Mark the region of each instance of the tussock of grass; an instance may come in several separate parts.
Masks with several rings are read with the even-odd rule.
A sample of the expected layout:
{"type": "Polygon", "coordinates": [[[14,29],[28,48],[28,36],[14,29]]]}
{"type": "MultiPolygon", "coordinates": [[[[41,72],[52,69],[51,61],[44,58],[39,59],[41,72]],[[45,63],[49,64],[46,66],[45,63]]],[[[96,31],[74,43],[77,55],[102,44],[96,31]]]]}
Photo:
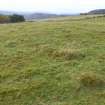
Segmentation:
{"type": "Polygon", "coordinates": [[[105,99],[105,91],[101,91],[103,92],[98,92],[97,91],[96,96],[103,98],[104,97],[105,99]]]}
{"type": "Polygon", "coordinates": [[[78,49],[67,48],[64,48],[56,50],[54,49],[49,51],[49,56],[52,56],[53,58],[60,59],[71,60],[76,59],[80,59],[86,56],[85,55],[85,54],[80,51],[82,50],[78,49]]]}
{"type": "Polygon", "coordinates": [[[104,80],[100,78],[101,77],[97,75],[92,73],[84,73],[80,76],[79,81],[80,79],[80,84],[85,87],[93,87],[91,88],[96,87],[101,87],[105,85],[105,81],[104,80]]]}

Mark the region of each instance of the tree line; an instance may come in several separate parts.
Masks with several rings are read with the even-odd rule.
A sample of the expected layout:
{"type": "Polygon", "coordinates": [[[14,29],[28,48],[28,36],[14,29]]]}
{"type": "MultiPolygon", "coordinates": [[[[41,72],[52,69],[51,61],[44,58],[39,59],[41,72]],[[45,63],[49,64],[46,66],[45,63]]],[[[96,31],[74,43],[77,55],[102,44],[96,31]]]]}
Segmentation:
{"type": "Polygon", "coordinates": [[[0,16],[0,23],[13,23],[20,22],[24,22],[25,20],[24,16],[15,14],[9,16],[1,15],[0,16]]]}

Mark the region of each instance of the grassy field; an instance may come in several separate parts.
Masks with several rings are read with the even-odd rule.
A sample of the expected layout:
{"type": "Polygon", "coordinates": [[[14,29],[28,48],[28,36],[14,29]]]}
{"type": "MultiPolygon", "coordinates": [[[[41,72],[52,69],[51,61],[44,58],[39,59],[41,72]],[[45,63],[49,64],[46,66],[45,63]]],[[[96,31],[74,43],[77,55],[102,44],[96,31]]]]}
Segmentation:
{"type": "Polygon", "coordinates": [[[0,27],[0,105],[105,105],[105,17],[90,18],[86,18],[70,20],[68,16],[67,20],[66,18],[58,20],[37,22],[29,22],[13,24],[1,24],[0,27]]]}

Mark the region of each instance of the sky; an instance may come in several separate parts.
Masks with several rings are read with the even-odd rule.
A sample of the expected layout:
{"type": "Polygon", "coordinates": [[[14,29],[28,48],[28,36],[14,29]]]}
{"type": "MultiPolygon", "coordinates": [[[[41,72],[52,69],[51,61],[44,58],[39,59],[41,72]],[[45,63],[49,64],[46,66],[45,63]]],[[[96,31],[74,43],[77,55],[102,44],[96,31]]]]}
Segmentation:
{"type": "Polygon", "coordinates": [[[94,9],[105,9],[105,0],[0,0],[0,10],[13,11],[29,12],[47,12],[60,14],[61,13],[74,13],[87,12],[94,9]]]}

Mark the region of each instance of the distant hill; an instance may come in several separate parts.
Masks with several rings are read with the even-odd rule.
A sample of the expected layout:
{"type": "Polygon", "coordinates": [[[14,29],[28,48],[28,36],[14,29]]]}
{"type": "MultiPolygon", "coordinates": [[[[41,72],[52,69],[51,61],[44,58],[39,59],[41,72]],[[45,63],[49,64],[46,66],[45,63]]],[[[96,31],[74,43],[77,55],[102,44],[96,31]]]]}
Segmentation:
{"type": "Polygon", "coordinates": [[[27,19],[41,19],[50,17],[54,17],[58,15],[54,14],[50,14],[46,13],[31,13],[25,12],[21,12],[7,11],[0,11],[0,15],[9,15],[18,14],[22,15],[27,19]]]}
{"type": "Polygon", "coordinates": [[[93,10],[89,12],[87,13],[89,14],[105,14],[105,9],[95,9],[97,10],[93,10]]]}
{"type": "Polygon", "coordinates": [[[42,13],[33,13],[31,14],[25,14],[24,16],[27,20],[40,19],[50,18],[60,16],[55,14],[42,13]]]}
{"type": "Polygon", "coordinates": [[[0,9],[0,15],[10,15],[14,14],[14,12],[6,11],[1,11],[0,9]]]}
{"type": "Polygon", "coordinates": [[[34,12],[36,13],[32,12],[34,13],[30,12],[32,13],[28,12],[21,12],[7,11],[0,11],[0,15],[11,15],[15,14],[22,15],[24,16],[26,20],[30,20],[43,19],[49,18],[58,17],[63,16],[61,17],[65,16],[78,15],[76,14],[60,14],[60,15],[48,13],[38,13],[34,12]]]}
{"type": "Polygon", "coordinates": [[[96,9],[91,11],[90,11],[86,13],[80,13],[80,15],[90,15],[101,14],[105,14],[105,9],[96,9]]]}

